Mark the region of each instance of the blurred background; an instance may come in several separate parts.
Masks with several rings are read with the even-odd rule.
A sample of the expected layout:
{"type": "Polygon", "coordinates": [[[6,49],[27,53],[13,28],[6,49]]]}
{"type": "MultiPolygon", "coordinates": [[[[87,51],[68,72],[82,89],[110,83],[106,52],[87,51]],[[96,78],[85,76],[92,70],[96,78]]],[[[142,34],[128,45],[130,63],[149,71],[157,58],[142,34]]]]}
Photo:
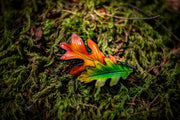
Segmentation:
{"type": "Polygon", "coordinates": [[[180,91],[180,4],[179,0],[121,0],[26,0],[1,0],[0,5],[0,95],[0,119],[25,119],[29,120],[42,119],[155,119],[180,119],[179,113],[180,109],[179,97],[180,91]],[[108,81],[106,85],[99,89],[94,86],[94,82],[86,84],[76,80],[77,76],[68,75],[71,67],[79,62],[75,60],[67,61],[63,61],[58,59],[66,52],[58,46],[60,42],[66,42],[70,43],[72,33],[75,33],[83,39],[87,47],[86,39],[91,39],[98,44],[98,46],[105,55],[111,54],[119,60],[127,63],[136,67],[135,78],[130,77],[126,80],[120,80],[117,85],[110,87],[108,81]]]}

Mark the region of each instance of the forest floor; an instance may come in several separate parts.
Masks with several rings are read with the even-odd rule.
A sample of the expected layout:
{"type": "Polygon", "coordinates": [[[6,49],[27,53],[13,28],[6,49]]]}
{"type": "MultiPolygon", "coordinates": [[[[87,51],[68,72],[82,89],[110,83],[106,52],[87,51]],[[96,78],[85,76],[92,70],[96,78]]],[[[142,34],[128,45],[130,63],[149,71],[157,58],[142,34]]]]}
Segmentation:
{"type": "Polygon", "coordinates": [[[175,0],[158,1],[154,0],[150,2],[147,0],[142,1],[138,0],[134,2],[130,0],[113,1],[109,0],[60,0],[54,1],[44,0],[23,0],[11,0],[9,1],[1,0],[0,27],[0,111],[0,119],[24,119],[28,120],[41,119],[131,119],[180,119],[180,51],[180,3],[175,0]],[[73,32],[84,40],[85,45],[87,45],[86,40],[90,39],[94,41],[105,55],[112,54],[118,60],[123,61],[131,65],[136,67],[136,72],[132,73],[134,77],[130,76],[125,80],[120,80],[115,86],[110,87],[108,81],[103,87],[99,88],[95,87],[94,82],[86,84],[77,80],[77,76],[70,75],[69,72],[73,65],[80,63],[76,60],[64,61],[59,58],[66,52],[58,46],[61,41],[70,43],[73,32]]]}

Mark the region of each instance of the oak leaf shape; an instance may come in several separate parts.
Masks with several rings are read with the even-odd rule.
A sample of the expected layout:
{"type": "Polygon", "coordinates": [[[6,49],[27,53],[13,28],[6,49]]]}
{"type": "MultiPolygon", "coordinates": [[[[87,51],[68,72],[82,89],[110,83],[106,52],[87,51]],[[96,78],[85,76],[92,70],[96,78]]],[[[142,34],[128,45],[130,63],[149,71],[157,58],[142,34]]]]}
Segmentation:
{"type": "MultiPolygon", "coordinates": [[[[60,43],[60,47],[66,50],[66,52],[60,59],[64,60],[75,59],[80,59],[84,60],[84,63],[81,64],[73,67],[70,71],[70,74],[74,75],[78,75],[83,71],[84,71],[86,66],[95,66],[94,60],[95,62],[95,60],[101,62],[101,63],[105,63],[104,60],[105,56],[99,49],[96,43],[89,39],[87,41],[88,46],[91,50],[91,52],[88,52],[82,40],[78,35],[74,34],[73,34],[71,38],[71,43],[69,44],[65,42],[60,43]]],[[[113,60],[113,57],[112,58],[113,60]]]]}

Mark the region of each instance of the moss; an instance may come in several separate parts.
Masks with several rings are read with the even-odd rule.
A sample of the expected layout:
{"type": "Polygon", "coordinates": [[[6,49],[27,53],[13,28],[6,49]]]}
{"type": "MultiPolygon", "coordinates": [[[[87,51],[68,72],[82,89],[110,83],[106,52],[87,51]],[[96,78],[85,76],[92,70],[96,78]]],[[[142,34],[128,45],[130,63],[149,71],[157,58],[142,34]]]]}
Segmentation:
{"type": "Polygon", "coordinates": [[[136,18],[148,17],[132,9],[129,5],[134,4],[151,15],[164,14],[163,18],[158,18],[163,24],[167,25],[175,31],[180,28],[179,24],[174,28],[174,24],[164,17],[173,16],[171,21],[176,21],[178,14],[173,14],[166,5],[161,5],[161,1],[144,2],[120,1],[99,0],[63,1],[30,1],[26,0],[20,4],[12,0],[2,4],[8,6],[1,9],[2,15],[0,18],[1,23],[0,28],[1,37],[0,46],[0,98],[1,119],[93,119],[179,119],[179,93],[180,89],[179,76],[180,66],[179,55],[176,48],[172,43],[171,35],[152,20],[123,20],[106,15],[100,14],[100,11],[108,13],[117,16],[136,18]],[[137,82],[130,81],[133,77],[126,80],[121,80],[116,86],[110,87],[107,82],[103,88],[95,88],[94,83],[85,84],[76,80],[76,76],[72,76],[68,74],[71,66],[79,62],[74,60],[68,61],[63,61],[58,58],[63,55],[65,51],[58,47],[59,42],[70,42],[71,33],[77,33],[84,41],[87,46],[86,39],[91,39],[96,42],[104,54],[113,54],[118,59],[124,57],[127,63],[136,67],[136,73],[134,73],[137,82]],[[36,28],[40,27],[42,31],[42,35],[40,39],[36,40],[38,30],[34,30],[33,25],[36,28]],[[16,4],[22,5],[17,10],[16,4]]]}

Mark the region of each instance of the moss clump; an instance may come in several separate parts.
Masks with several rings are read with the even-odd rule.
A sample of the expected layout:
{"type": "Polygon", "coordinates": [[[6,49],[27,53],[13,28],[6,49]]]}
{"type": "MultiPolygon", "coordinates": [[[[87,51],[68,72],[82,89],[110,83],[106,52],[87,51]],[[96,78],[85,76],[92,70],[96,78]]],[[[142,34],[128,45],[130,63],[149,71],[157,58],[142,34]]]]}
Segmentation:
{"type": "MultiPolygon", "coordinates": [[[[177,46],[173,46],[170,34],[162,29],[159,24],[154,24],[153,20],[124,20],[109,16],[100,13],[108,13],[115,16],[119,16],[129,18],[138,18],[147,17],[129,7],[130,3],[135,4],[146,11],[147,9],[143,7],[143,3],[147,7],[152,8],[153,14],[163,13],[169,8],[159,2],[155,1],[151,3],[146,2],[140,3],[139,1],[133,2],[119,2],[115,1],[111,2],[107,0],[69,1],[31,1],[25,0],[24,2],[11,0],[10,2],[1,2],[1,9],[2,15],[0,18],[1,23],[0,28],[0,35],[1,39],[0,44],[0,98],[1,119],[93,119],[151,119],[155,118],[160,119],[177,119],[180,117],[178,113],[180,109],[179,104],[180,96],[179,98],[180,85],[179,81],[180,67],[179,55],[177,46]],[[132,77],[127,80],[122,80],[115,86],[109,88],[108,83],[103,88],[95,88],[93,83],[85,84],[76,80],[76,76],[72,76],[68,74],[73,62],[74,64],[78,61],[62,61],[58,59],[66,52],[58,47],[59,42],[70,42],[70,37],[72,33],[76,33],[85,40],[88,38],[94,40],[105,54],[111,53],[118,59],[124,57],[127,63],[137,67],[137,71],[135,74],[137,82],[132,82],[132,77]],[[160,11],[156,11],[157,8],[161,8],[160,11]]],[[[157,19],[168,25],[175,25],[167,22],[163,17],[157,19]]],[[[172,11],[164,15],[172,15],[172,11]]],[[[178,25],[175,30],[180,28],[178,25]]],[[[178,13],[173,15],[178,16],[178,13]]],[[[152,11],[150,9],[146,12],[152,11]]]]}

